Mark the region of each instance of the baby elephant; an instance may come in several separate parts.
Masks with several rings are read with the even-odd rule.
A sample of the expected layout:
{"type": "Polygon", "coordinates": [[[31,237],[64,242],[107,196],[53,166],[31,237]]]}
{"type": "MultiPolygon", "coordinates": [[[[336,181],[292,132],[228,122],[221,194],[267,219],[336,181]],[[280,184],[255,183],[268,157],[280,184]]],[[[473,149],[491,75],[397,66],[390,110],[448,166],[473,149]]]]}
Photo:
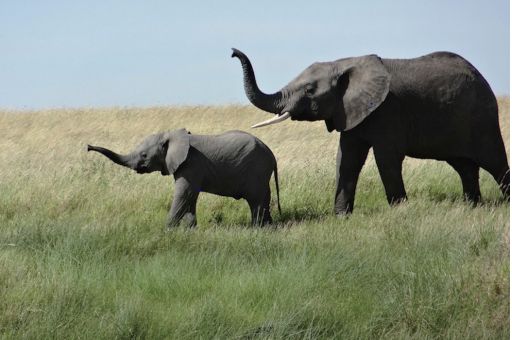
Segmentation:
{"type": "Polygon", "coordinates": [[[250,134],[240,131],[229,131],[219,135],[195,135],[183,129],[150,135],[134,151],[127,155],[120,155],[102,147],[88,145],[87,150],[97,151],[116,163],[130,168],[139,173],[147,173],[158,171],[163,175],[173,175],[175,179],[175,190],[174,197],[167,221],[167,228],[179,225],[181,220],[188,226],[196,226],[196,202],[201,191],[237,199],[244,198],[250,206],[253,225],[272,223],[269,206],[271,193],[269,184],[270,176],[274,173],[279,211],[281,212],[279,200],[279,189],[276,159],[271,151],[261,140],[250,134]]]}

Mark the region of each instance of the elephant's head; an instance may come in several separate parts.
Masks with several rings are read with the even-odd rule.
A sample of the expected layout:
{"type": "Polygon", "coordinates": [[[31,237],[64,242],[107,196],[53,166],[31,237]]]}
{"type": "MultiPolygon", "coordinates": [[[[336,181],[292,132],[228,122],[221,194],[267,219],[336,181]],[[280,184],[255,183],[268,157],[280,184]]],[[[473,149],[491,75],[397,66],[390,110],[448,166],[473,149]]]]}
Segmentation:
{"type": "Polygon", "coordinates": [[[242,64],[244,79],[244,86],[246,94],[251,103],[263,110],[278,115],[273,118],[253,126],[258,127],[273,124],[289,118],[293,120],[309,121],[324,120],[328,130],[346,131],[352,129],[360,123],[384,101],[389,91],[390,75],[379,57],[374,55],[352,58],[342,59],[331,62],[314,63],[288,84],[276,93],[266,94],[260,91],[257,85],[252,66],[246,55],[237,49],[233,49],[232,57],[237,57],[242,64]]]}
{"type": "Polygon", "coordinates": [[[87,145],[87,151],[97,151],[116,163],[134,170],[138,173],[148,173],[156,171],[160,171],[162,175],[169,175],[174,173],[182,163],[186,160],[190,146],[189,137],[189,132],[184,129],[160,133],[149,136],[132,152],[126,155],[121,155],[102,147],[87,145]]]}

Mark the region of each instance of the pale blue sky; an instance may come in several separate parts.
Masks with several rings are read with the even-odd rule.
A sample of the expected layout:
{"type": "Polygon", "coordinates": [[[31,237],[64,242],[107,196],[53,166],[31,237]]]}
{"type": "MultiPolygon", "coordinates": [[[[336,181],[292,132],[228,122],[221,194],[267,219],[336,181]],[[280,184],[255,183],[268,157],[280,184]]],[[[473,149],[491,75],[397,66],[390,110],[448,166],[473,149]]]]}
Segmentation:
{"type": "Polygon", "coordinates": [[[246,53],[252,61],[260,87],[268,93],[283,86],[312,62],[375,53],[383,57],[413,57],[439,50],[448,50],[461,54],[478,68],[498,95],[509,93],[509,2],[505,0],[490,1],[486,0],[373,1],[355,0],[278,1],[274,0],[230,1],[99,1],[32,1],[0,0],[0,108],[28,108],[195,104],[249,103],[243,92],[241,68],[238,60],[230,59],[232,46],[246,53]]]}

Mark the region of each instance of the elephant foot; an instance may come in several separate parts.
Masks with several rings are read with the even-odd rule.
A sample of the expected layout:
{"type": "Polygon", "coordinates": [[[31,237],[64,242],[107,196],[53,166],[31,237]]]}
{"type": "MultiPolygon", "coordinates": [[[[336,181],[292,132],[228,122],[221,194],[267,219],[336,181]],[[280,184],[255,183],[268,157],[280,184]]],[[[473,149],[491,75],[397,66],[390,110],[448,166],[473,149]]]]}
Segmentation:
{"type": "Polygon", "coordinates": [[[273,222],[271,217],[267,217],[269,218],[261,219],[254,219],[251,221],[252,225],[256,226],[261,227],[267,226],[272,224],[273,222]]]}
{"type": "Polygon", "coordinates": [[[473,207],[476,207],[481,201],[481,196],[480,192],[476,192],[478,193],[464,193],[463,196],[464,201],[468,203],[473,207]]]}
{"type": "Polygon", "coordinates": [[[249,204],[251,212],[251,224],[255,226],[259,226],[261,227],[268,224],[272,224],[272,218],[270,212],[270,208],[268,204],[269,203],[265,203],[261,204],[259,202],[255,203],[253,202],[249,202],[249,204]]]}
{"type": "Polygon", "coordinates": [[[334,208],[334,213],[336,217],[341,219],[341,218],[345,219],[349,217],[352,213],[353,209],[353,204],[349,204],[345,205],[346,204],[339,204],[341,205],[336,204],[334,208]]]}
{"type": "Polygon", "coordinates": [[[342,219],[344,220],[349,218],[350,217],[352,213],[350,212],[335,212],[335,214],[336,218],[341,220],[342,219]]]}
{"type": "Polygon", "coordinates": [[[334,208],[334,212],[337,217],[347,217],[351,215],[353,210],[353,204],[352,202],[348,204],[335,204],[334,208]]]}
{"type": "Polygon", "coordinates": [[[188,214],[185,214],[182,220],[181,225],[183,225],[188,228],[193,228],[197,226],[197,222],[196,217],[195,215],[191,213],[186,213],[188,214]]]}
{"type": "Polygon", "coordinates": [[[182,227],[188,228],[192,228],[197,226],[197,220],[195,215],[191,213],[187,213],[180,219],[176,219],[172,218],[166,223],[166,227],[167,231],[169,231],[177,227],[184,226],[182,227]]]}
{"type": "Polygon", "coordinates": [[[388,197],[388,202],[390,206],[395,206],[407,201],[408,199],[406,195],[399,195],[401,196],[396,196],[388,197]]]}

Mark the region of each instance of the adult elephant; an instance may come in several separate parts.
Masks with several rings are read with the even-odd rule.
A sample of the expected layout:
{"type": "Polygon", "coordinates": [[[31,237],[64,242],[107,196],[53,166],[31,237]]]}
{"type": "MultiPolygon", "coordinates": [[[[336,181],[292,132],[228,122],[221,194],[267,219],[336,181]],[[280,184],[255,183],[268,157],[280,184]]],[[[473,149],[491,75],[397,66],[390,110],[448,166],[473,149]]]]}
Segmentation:
{"type": "Polygon", "coordinates": [[[383,59],[375,55],[341,59],[330,62],[318,62],[311,65],[278,92],[266,95],[258,88],[251,63],[245,54],[234,48],[232,56],[240,60],[243,70],[245,92],[251,103],[263,110],[278,115],[252,127],[258,127],[275,123],[288,119],[306,121],[324,120],[328,131],[340,131],[340,140],[337,158],[337,170],[335,204],[335,214],[352,213],[357,180],[371,146],[373,151],[389,204],[397,203],[407,198],[401,173],[403,158],[407,156],[418,158],[443,160],[449,163],[460,175],[465,197],[476,204],[481,198],[479,183],[479,166],[490,172],[499,185],[504,195],[509,196],[509,168],[505,149],[499,126],[497,101],[489,85],[475,67],[458,55],[446,52],[438,52],[412,59],[383,59]]]}

